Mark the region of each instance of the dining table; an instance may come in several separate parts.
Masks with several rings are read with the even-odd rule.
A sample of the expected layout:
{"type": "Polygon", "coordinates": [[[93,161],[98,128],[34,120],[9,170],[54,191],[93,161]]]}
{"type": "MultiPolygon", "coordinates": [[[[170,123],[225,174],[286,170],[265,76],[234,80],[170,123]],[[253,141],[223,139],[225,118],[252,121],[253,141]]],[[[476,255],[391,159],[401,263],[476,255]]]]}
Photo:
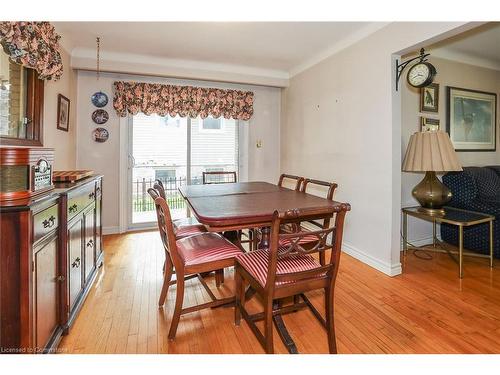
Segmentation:
{"type": "MultiPolygon", "coordinates": [[[[205,225],[208,231],[222,233],[221,232],[256,228],[260,228],[261,238],[258,248],[269,248],[270,227],[275,210],[282,211],[297,209],[318,209],[339,205],[340,203],[303,192],[290,189],[266,182],[255,181],[247,182],[199,185],[184,185],[179,188],[180,193],[186,201],[192,213],[200,223],[205,225]]],[[[290,353],[298,353],[296,345],[288,332],[281,316],[276,314],[273,319],[281,339],[290,353]]]]}

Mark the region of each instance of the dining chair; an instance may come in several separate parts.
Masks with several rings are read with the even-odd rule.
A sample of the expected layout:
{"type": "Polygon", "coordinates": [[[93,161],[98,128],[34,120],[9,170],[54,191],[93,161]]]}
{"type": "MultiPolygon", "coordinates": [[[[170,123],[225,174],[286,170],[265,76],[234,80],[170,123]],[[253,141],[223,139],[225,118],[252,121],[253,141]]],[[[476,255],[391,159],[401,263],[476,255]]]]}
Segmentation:
{"type": "Polygon", "coordinates": [[[237,176],[235,171],[213,171],[209,172],[202,172],[202,184],[214,184],[233,183],[237,183],[237,176]]]}
{"type": "Polygon", "coordinates": [[[299,191],[304,180],[304,178],[303,177],[287,174],[281,174],[278,181],[278,185],[279,187],[283,187],[283,182],[287,180],[291,180],[295,181],[295,185],[294,190],[299,191]]]}
{"type": "MultiPolygon", "coordinates": [[[[306,178],[303,182],[300,191],[304,193],[310,192],[313,185],[316,192],[327,188],[325,198],[333,202],[333,196],[335,191],[338,186],[336,183],[306,178]]],[[[294,231],[299,231],[306,232],[320,228],[325,229],[330,226],[330,218],[326,218],[322,220],[309,220],[305,222],[297,223],[289,225],[283,227],[289,232],[294,231]]],[[[318,239],[313,236],[304,236],[300,241],[302,246],[313,247],[318,239]]],[[[326,252],[319,252],[321,265],[325,265],[326,261],[326,252]]]]}
{"type": "Polygon", "coordinates": [[[235,263],[236,297],[235,316],[235,324],[239,325],[242,316],[266,352],[273,353],[273,316],[294,312],[304,307],[308,307],[326,330],[330,354],[337,352],[335,333],[334,310],[334,289],[339,266],[345,214],[350,210],[350,204],[343,203],[336,206],[319,210],[294,210],[283,212],[275,211],[272,219],[270,249],[261,249],[248,253],[237,255],[235,263]],[[308,232],[280,233],[280,225],[288,223],[300,222],[320,217],[331,218],[335,213],[335,225],[329,228],[308,232]],[[250,315],[245,308],[245,286],[246,282],[261,296],[264,312],[250,315]],[[318,289],[325,289],[325,317],[324,319],[304,293],[318,289]],[[329,264],[321,265],[310,253],[323,252],[331,249],[332,253],[329,264]],[[314,236],[318,239],[314,248],[304,248],[299,241],[306,236],[314,236]],[[301,298],[294,298],[292,305],[283,306],[280,301],[284,298],[297,295],[301,298]],[[263,332],[257,327],[256,322],[264,320],[264,328],[263,332]],[[282,240],[286,240],[287,245],[281,245],[282,240]]]}
{"type": "Polygon", "coordinates": [[[159,300],[160,308],[164,305],[168,291],[170,285],[177,285],[175,307],[168,335],[171,340],[175,338],[180,317],[185,314],[207,308],[211,308],[230,303],[234,301],[234,297],[217,299],[203,278],[201,274],[233,266],[235,257],[243,253],[241,249],[230,242],[217,233],[203,233],[178,239],[176,238],[168,204],[165,199],[161,197],[155,189],[149,187],[148,192],[155,202],[159,232],[165,252],[166,263],[163,284],[159,300]],[[185,280],[197,277],[212,300],[209,302],[183,308],[185,280]],[[171,281],[175,267],[176,280],[171,281]]]}
{"type": "MultiPolygon", "coordinates": [[[[206,228],[193,217],[182,218],[173,220],[173,225],[176,230],[176,236],[185,236],[190,234],[195,234],[199,233],[206,232],[206,228]]],[[[154,181],[153,187],[159,194],[163,199],[167,199],[165,190],[163,182],[159,178],[154,181]]]]}

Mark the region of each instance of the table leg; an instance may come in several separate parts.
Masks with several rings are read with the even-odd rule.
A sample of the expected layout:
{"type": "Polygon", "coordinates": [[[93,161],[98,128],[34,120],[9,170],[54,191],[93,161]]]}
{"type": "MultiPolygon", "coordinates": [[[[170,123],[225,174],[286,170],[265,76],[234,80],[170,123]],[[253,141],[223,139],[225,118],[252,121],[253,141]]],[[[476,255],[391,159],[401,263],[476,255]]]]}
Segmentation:
{"type": "Polygon", "coordinates": [[[433,248],[436,248],[436,222],[437,221],[433,220],[433,248]]]}
{"type": "Polygon", "coordinates": [[[461,224],[459,227],[459,278],[463,278],[463,227],[461,224]]]}
{"type": "Polygon", "coordinates": [[[407,254],[408,247],[407,240],[407,215],[404,211],[403,213],[403,225],[402,223],[403,229],[403,251],[405,257],[407,254]]]}
{"type": "Polygon", "coordinates": [[[493,267],[493,250],[494,246],[493,229],[493,221],[490,221],[489,224],[490,245],[490,267],[493,267]]]}
{"type": "Polygon", "coordinates": [[[265,248],[269,248],[270,234],[271,231],[270,227],[262,227],[261,230],[261,240],[258,246],[259,249],[265,248]]]}

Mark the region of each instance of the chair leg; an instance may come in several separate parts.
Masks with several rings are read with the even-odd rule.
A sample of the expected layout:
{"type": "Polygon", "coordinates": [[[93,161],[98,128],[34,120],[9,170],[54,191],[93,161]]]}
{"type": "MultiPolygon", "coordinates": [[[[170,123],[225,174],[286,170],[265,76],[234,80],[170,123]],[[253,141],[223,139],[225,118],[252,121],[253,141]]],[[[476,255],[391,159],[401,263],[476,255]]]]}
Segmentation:
{"type": "Polygon", "coordinates": [[[167,257],[164,264],[164,269],[163,271],[164,277],[162,289],[160,295],[159,301],[159,305],[160,307],[164,305],[167,295],[169,287],[169,284],[171,280],[173,272],[173,266],[169,256],[167,256],[167,257]]]}
{"type": "Polygon", "coordinates": [[[177,286],[176,301],[173,315],[168,337],[172,341],[175,337],[180,317],[183,304],[184,292],[184,274],[179,272],[177,274],[177,286]]]}
{"type": "Polygon", "coordinates": [[[265,304],[264,311],[264,326],[265,350],[267,354],[274,354],[273,341],[273,302],[272,298],[268,298],[265,304]]]}
{"type": "Polygon", "coordinates": [[[337,354],[336,338],[335,333],[334,315],[333,290],[332,288],[325,288],[325,292],[326,322],[326,327],[327,331],[328,339],[329,350],[330,354],[337,354]]]}
{"type": "Polygon", "coordinates": [[[220,269],[215,271],[215,276],[216,286],[217,288],[221,286],[220,285],[224,283],[224,269],[220,269]]]}
{"type": "Polygon", "coordinates": [[[245,302],[245,293],[243,280],[241,275],[236,269],[235,271],[235,325],[239,326],[240,325],[241,317],[241,308],[244,306],[245,302]]]}

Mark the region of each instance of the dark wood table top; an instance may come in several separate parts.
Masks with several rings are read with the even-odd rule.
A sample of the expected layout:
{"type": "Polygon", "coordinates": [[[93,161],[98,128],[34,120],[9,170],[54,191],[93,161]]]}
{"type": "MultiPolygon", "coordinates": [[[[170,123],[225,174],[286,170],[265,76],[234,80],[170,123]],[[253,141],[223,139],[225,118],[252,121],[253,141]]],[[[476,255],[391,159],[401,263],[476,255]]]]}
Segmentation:
{"type": "Polygon", "coordinates": [[[238,183],[213,184],[203,185],[185,185],[180,187],[179,190],[181,194],[184,198],[188,198],[225,195],[242,194],[269,192],[273,192],[289,190],[285,188],[265,182],[242,182],[238,183]]]}
{"type": "Polygon", "coordinates": [[[284,188],[264,182],[246,182],[248,183],[184,186],[179,189],[181,193],[186,199],[196,218],[202,223],[212,228],[244,228],[270,225],[275,210],[283,211],[296,208],[301,209],[309,209],[331,207],[341,203],[332,201],[312,195],[284,188]]]}

